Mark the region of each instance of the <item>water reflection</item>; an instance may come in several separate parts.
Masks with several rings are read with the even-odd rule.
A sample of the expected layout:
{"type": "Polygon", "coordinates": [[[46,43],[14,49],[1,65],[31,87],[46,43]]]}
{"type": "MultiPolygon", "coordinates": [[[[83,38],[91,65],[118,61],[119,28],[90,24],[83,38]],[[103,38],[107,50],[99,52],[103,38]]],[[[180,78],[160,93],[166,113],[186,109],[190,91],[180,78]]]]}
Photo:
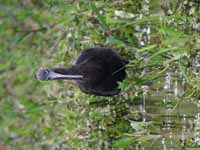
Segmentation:
{"type": "Polygon", "coordinates": [[[194,101],[196,100],[187,99],[183,97],[184,94],[185,78],[181,75],[176,71],[172,72],[170,71],[166,73],[164,85],[161,89],[158,88],[153,92],[150,91],[148,86],[142,86],[143,94],[142,102],[140,105],[140,110],[142,114],[142,118],[141,122],[145,123],[147,124],[146,120],[146,116],[151,116],[151,122],[154,122],[154,128],[160,127],[160,130],[156,129],[150,129],[145,132],[150,134],[143,136],[149,137],[149,136],[153,139],[148,142],[142,144],[138,143],[135,145],[135,149],[148,149],[151,144],[151,149],[172,150],[170,149],[176,150],[183,149],[183,147],[189,147],[193,146],[200,147],[200,100],[194,101]],[[162,136],[158,140],[154,134],[162,136]],[[177,79],[182,76],[182,80],[180,81],[177,79]],[[160,122],[159,125],[156,123],[160,122]]]}
{"type": "MultiPolygon", "coordinates": [[[[194,145],[199,146],[200,146],[200,111],[195,115],[194,122],[194,126],[193,139],[194,145]]],[[[197,101],[197,107],[199,111],[200,109],[200,104],[199,106],[200,100],[197,101]]]]}
{"type": "Polygon", "coordinates": [[[141,142],[139,142],[135,144],[135,150],[145,150],[144,147],[143,147],[141,142]]]}
{"type": "Polygon", "coordinates": [[[200,52],[198,53],[197,54],[193,60],[193,65],[192,63],[193,69],[194,67],[193,73],[195,77],[199,77],[200,71],[200,52]]]}
{"type": "Polygon", "coordinates": [[[149,86],[148,85],[143,85],[142,87],[143,93],[142,106],[141,104],[140,109],[142,116],[142,121],[145,122],[146,122],[146,98],[149,86]]]}
{"type": "Polygon", "coordinates": [[[99,138],[98,145],[99,149],[116,149],[113,147],[113,143],[121,138],[122,138],[122,142],[118,144],[128,143],[129,149],[140,150],[160,149],[161,150],[180,150],[186,147],[200,147],[200,100],[192,100],[184,95],[185,79],[182,74],[177,71],[169,70],[166,74],[163,80],[165,82],[157,82],[158,86],[152,89],[151,85],[145,85],[145,84],[141,86],[141,94],[135,95],[133,100],[123,98],[123,100],[117,99],[109,101],[108,107],[110,111],[104,118],[104,125],[99,133],[99,138]],[[127,137],[124,139],[121,137],[127,137]],[[131,141],[127,141],[128,138],[131,141]],[[123,134],[119,133],[122,132],[123,134]]]}

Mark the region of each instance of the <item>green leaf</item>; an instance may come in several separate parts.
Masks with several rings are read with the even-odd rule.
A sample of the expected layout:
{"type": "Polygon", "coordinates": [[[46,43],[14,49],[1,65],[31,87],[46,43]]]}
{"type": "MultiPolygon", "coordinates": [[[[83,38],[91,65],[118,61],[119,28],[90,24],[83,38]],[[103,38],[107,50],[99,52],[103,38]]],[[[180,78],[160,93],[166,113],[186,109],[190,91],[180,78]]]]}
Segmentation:
{"type": "Polygon", "coordinates": [[[107,44],[109,44],[121,47],[125,46],[125,43],[123,41],[116,38],[112,36],[111,36],[107,38],[106,43],[107,44]]]}
{"type": "Polygon", "coordinates": [[[143,48],[137,50],[137,52],[141,53],[142,52],[149,51],[157,47],[157,45],[155,44],[151,45],[150,45],[143,48]]]}
{"type": "Polygon", "coordinates": [[[135,138],[124,138],[119,140],[115,142],[114,142],[113,146],[116,147],[127,147],[134,142],[135,142],[134,139],[135,138]]]}

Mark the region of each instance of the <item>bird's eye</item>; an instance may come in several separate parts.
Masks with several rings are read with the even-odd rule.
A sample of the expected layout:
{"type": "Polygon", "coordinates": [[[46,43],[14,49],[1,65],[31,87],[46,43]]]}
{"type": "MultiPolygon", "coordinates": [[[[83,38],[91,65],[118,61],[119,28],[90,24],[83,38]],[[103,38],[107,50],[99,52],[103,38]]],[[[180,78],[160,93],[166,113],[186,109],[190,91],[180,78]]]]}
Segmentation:
{"type": "Polygon", "coordinates": [[[37,81],[38,80],[48,80],[49,78],[48,73],[49,75],[49,70],[47,69],[39,69],[36,74],[37,81]]]}

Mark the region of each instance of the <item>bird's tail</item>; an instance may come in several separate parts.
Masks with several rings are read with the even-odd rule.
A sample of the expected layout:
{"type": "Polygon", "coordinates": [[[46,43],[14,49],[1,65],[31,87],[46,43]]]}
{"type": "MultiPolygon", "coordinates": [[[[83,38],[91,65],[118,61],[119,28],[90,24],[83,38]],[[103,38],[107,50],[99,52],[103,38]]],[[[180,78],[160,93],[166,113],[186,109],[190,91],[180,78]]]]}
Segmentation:
{"type": "Polygon", "coordinates": [[[44,69],[39,69],[36,73],[36,79],[39,80],[57,80],[61,79],[64,80],[79,80],[83,79],[83,75],[79,74],[79,72],[76,67],[72,67],[68,69],[64,68],[60,68],[44,69]]]}

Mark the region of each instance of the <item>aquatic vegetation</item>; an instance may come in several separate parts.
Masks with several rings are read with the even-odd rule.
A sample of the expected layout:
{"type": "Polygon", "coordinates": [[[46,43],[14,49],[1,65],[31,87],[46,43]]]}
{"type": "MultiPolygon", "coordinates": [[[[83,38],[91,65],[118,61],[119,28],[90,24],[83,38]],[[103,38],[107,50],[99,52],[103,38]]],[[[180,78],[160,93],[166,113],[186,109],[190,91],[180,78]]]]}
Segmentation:
{"type": "Polygon", "coordinates": [[[133,0],[93,1],[81,0],[77,1],[67,0],[48,0],[44,1],[32,0],[0,1],[0,81],[0,147],[7,147],[9,149],[97,149],[140,149],[149,147],[153,149],[158,148],[162,149],[175,145],[190,148],[199,148],[199,120],[200,74],[200,3],[195,0],[169,0],[163,1],[133,0]],[[36,82],[34,75],[38,67],[65,66],[72,64],[82,48],[103,47],[116,48],[122,56],[130,61],[127,67],[128,78],[119,85],[122,91],[119,95],[109,98],[89,96],[80,92],[73,82],[36,82]],[[174,133],[182,133],[177,135],[174,133]]]}

